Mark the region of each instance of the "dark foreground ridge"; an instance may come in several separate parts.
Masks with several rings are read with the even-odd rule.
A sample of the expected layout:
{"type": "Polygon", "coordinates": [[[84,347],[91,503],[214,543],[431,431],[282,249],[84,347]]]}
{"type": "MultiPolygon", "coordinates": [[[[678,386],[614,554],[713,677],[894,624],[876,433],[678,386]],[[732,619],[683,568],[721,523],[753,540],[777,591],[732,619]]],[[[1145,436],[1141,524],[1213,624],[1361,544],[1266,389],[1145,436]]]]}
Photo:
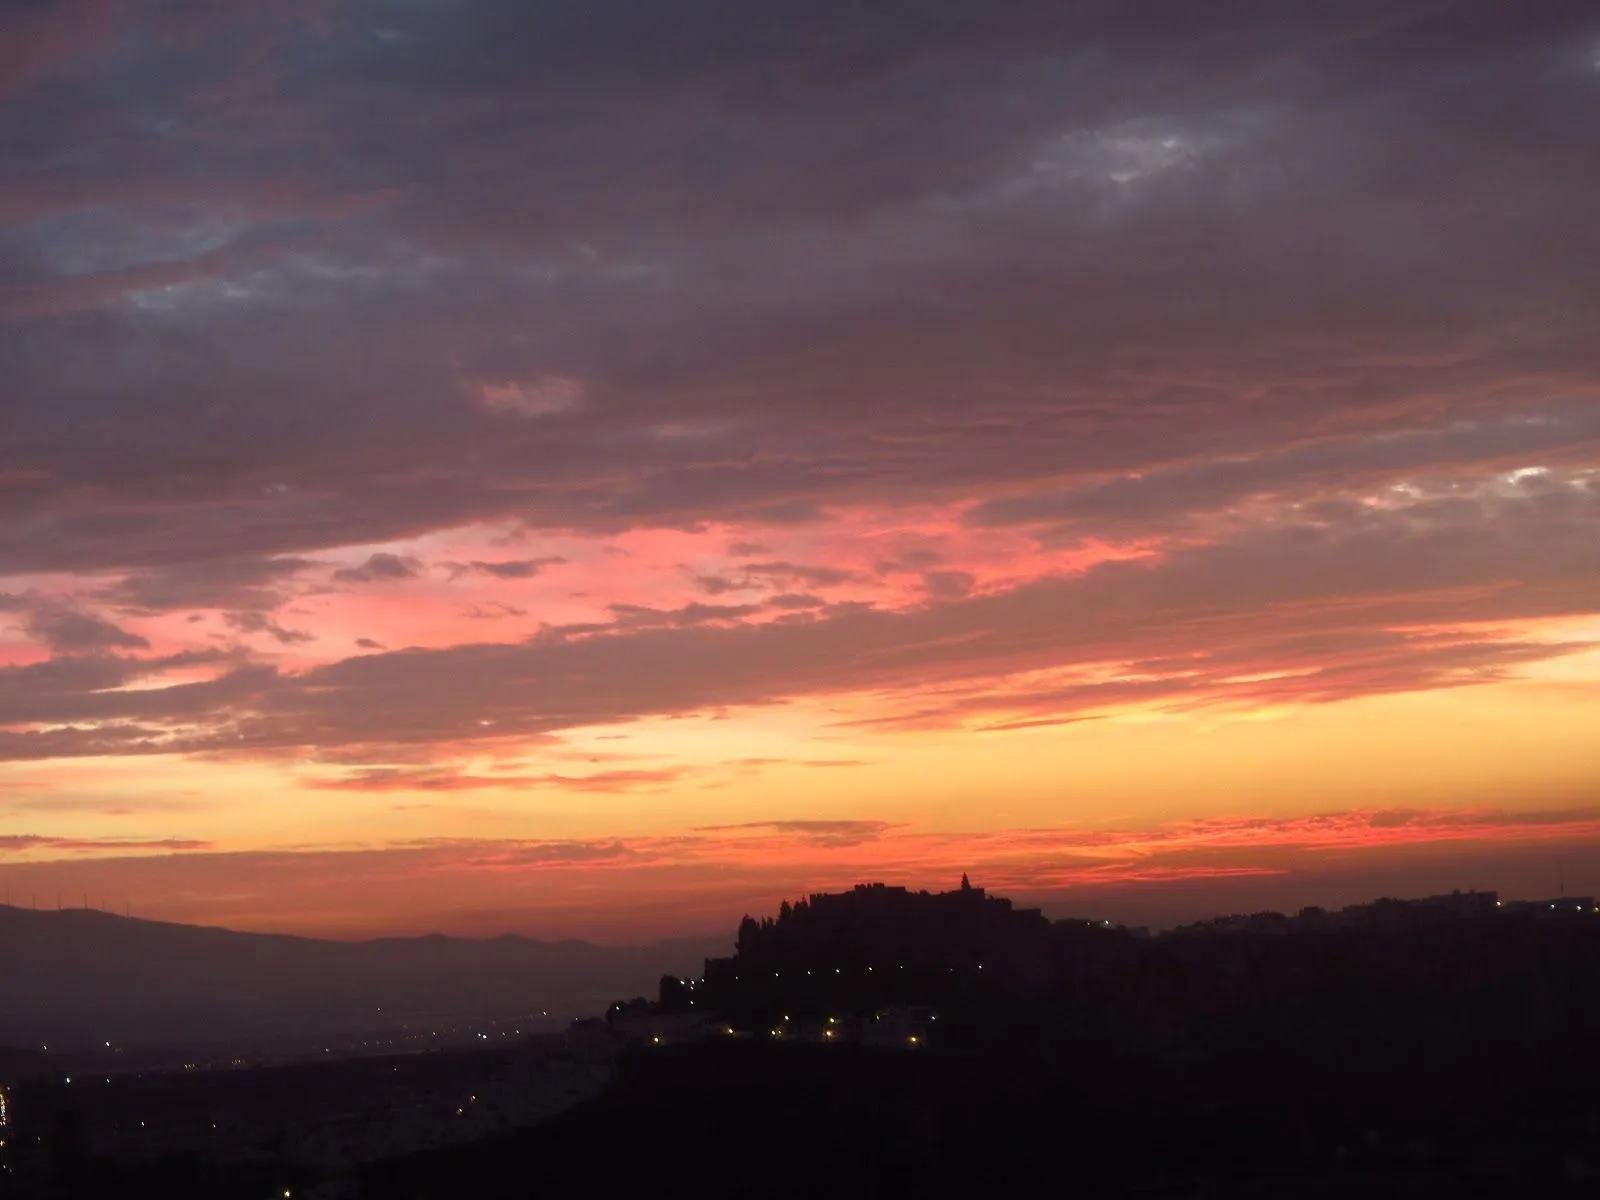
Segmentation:
{"type": "MultiPolygon", "coordinates": [[[[381,1073],[340,1101],[346,1150],[329,1158],[328,1138],[282,1134],[245,1153],[171,1155],[162,1163],[111,1155],[59,1082],[15,1089],[13,1131],[34,1165],[37,1195],[128,1195],[145,1186],[170,1196],[295,1194],[356,1197],[696,1196],[1589,1195],[1600,1170],[1600,1104],[1592,1069],[1600,1057],[1600,914],[1586,897],[1516,904],[1477,892],[1325,912],[1226,918],[1154,936],[1089,920],[1054,921],[964,884],[938,895],[871,885],[786,906],[773,918],[742,922],[736,952],[691,979],[664,976],[655,1000],[622,1001],[533,1056],[509,1049],[465,1069],[440,1067],[427,1112],[385,1093],[381,1073]],[[409,1121],[419,1154],[390,1132],[409,1121]],[[505,1115],[535,1092],[547,1103],[505,1115]]],[[[209,1110],[228,1113],[227,1086],[213,1083],[209,1110]]]]}

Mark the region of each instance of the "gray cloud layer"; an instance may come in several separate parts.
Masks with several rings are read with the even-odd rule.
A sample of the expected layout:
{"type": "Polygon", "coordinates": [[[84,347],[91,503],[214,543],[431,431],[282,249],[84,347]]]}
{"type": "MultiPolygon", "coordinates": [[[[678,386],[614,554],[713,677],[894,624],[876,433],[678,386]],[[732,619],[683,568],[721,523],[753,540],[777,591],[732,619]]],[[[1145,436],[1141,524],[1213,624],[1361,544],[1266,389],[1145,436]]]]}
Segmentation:
{"type": "Polygon", "coordinates": [[[0,111],[0,361],[6,434],[0,436],[0,562],[16,569],[184,564],[359,543],[492,514],[595,529],[736,515],[806,520],[826,504],[1007,495],[982,516],[1148,514],[1245,488],[1302,463],[1357,475],[1502,457],[1530,438],[1554,455],[1580,434],[1509,430],[1506,415],[1595,399],[1600,107],[1592,4],[1361,0],[1332,7],[1160,0],[1140,5],[1033,0],[780,3],[401,4],[383,0],[225,8],[62,1],[5,16],[20,68],[0,111]],[[1062,479],[1156,468],[1155,483],[1062,491],[1062,479]],[[1480,419],[1482,436],[1442,434],[1452,416],[1480,419]]]}

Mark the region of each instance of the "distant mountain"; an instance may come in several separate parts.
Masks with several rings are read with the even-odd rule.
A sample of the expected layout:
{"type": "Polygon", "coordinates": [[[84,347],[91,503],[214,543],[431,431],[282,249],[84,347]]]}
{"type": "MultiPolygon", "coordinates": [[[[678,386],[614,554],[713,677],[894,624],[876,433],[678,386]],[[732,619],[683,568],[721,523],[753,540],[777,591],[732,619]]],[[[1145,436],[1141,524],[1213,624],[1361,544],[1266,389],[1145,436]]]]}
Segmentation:
{"type": "Polygon", "coordinates": [[[727,951],[730,939],[680,940],[639,948],[604,947],[580,941],[541,942],[512,935],[483,940],[435,935],[349,943],[130,919],[95,910],[35,911],[0,905],[0,1045],[37,1045],[51,1040],[82,1044],[101,1039],[148,1045],[172,1045],[386,1027],[417,1017],[468,1017],[550,1010],[552,1016],[596,1010],[613,997],[652,993],[662,973],[697,974],[705,956],[727,951]]]}

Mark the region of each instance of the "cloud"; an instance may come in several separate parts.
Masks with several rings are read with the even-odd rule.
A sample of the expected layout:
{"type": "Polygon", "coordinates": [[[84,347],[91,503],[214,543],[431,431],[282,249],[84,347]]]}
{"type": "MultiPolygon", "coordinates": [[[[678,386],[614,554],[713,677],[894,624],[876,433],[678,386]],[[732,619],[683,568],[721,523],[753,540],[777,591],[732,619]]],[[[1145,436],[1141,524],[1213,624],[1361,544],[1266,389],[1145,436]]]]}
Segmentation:
{"type": "Polygon", "coordinates": [[[564,842],[520,843],[507,846],[489,846],[479,855],[468,860],[471,868],[511,869],[546,866],[601,865],[638,865],[644,856],[619,841],[608,842],[564,842]]]}
{"type": "Polygon", "coordinates": [[[76,853],[110,853],[161,850],[176,852],[196,852],[210,850],[213,844],[205,840],[176,838],[154,839],[138,839],[54,837],[35,835],[0,835],[0,852],[14,853],[41,850],[76,853]]]}
{"type": "Polygon", "coordinates": [[[387,40],[356,19],[310,19],[304,6],[217,10],[179,36],[152,6],[32,5],[5,18],[13,82],[0,130],[8,147],[0,316],[10,429],[0,469],[21,518],[0,529],[0,560],[20,571],[146,570],[236,556],[308,556],[491,520],[593,534],[762,521],[805,528],[855,507],[973,504],[979,521],[1156,522],[1313,482],[1529,454],[1593,459],[1576,421],[1533,438],[1506,419],[1589,402],[1600,361],[1580,330],[1595,314],[1591,204],[1592,14],[1577,0],[1499,11],[1465,0],[1281,12],[1162,3],[1137,12],[1018,0],[1000,16],[950,3],[913,22],[832,0],[806,10],[705,0],[662,11],[606,0],[565,16],[474,1],[385,14],[387,40]],[[542,118],[581,85],[585,103],[554,127],[542,118]],[[1467,117],[1481,95],[1497,97],[1493,127],[1467,117]],[[1481,434],[1451,440],[1456,419],[1478,421],[1481,434]],[[649,132],[618,118],[652,111],[649,132]]]}
{"type": "Polygon", "coordinates": [[[28,633],[49,645],[57,653],[99,652],[116,649],[148,649],[150,644],[144,636],[132,633],[109,621],[92,615],[48,604],[41,604],[29,613],[25,627],[28,633]]]}
{"type": "Polygon", "coordinates": [[[1286,495],[1311,499],[1330,492],[1346,494],[1353,490],[1380,490],[1391,480],[1517,468],[1588,445],[1600,451],[1600,418],[1591,399],[1428,427],[1376,431],[1360,437],[1335,437],[1247,457],[1209,457],[1063,490],[986,501],[969,511],[967,520],[979,526],[1074,520],[1084,524],[1164,519],[1228,508],[1255,497],[1286,495]]]}
{"type": "Polygon", "coordinates": [[[798,611],[817,609],[826,606],[826,600],[813,594],[797,593],[784,593],[769,598],[766,602],[767,606],[781,610],[798,611]]]}
{"type": "Polygon", "coordinates": [[[18,798],[8,802],[18,810],[54,813],[91,813],[110,816],[126,816],[156,813],[190,812],[199,807],[197,803],[181,799],[141,797],[136,801],[130,801],[111,793],[104,795],[70,795],[52,794],[29,798],[18,798]]]}
{"type": "Polygon", "coordinates": [[[224,621],[229,627],[243,633],[265,633],[282,645],[299,645],[316,641],[316,636],[307,631],[288,629],[275,622],[262,612],[256,611],[224,613],[224,621]]]}
{"type": "Polygon", "coordinates": [[[975,577],[970,571],[927,571],[922,576],[924,586],[930,600],[937,601],[944,601],[962,598],[971,592],[976,582],[975,577]]]}
{"type": "Polygon", "coordinates": [[[614,603],[609,606],[619,628],[672,627],[686,627],[716,622],[737,621],[742,618],[760,613],[763,607],[757,604],[723,605],[692,602],[675,609],[667,610],[640,605],[614,603]]]}
{"type": "Polygon", "coordinates": [[[832,567],[791,563],[782,561],[744,563],[736,573],[703,575],[696,576],[695,583],[701,590],[712,595],[777,586],[807,585],[813,587],[833,587],[856,580],[855,573],[847,569],[832,567]]]}
{"type": "Polygon", "coordinates": [[[360,567],[342,568],[335,571],[332,577],[338,582],[365,583],[400,580],[414,578],[420,573],[421,564],[414,559],[385,552],[374,552],[360,567]]]}
{"type": "Polygon", "coordinates": [[[492,413],[527,418],[554,416],[580,408],[584,399],[584,388],[580,380],[559,376],[543,376],[527,383],[486,384],[481,389],[480,395],[484,408],[492,413]]]}
{"type": "Polygon", "coordinates": [[[782,561],[748,562],[741,567],[747,576],[769,581],[798,582],[817,587],[829,587],[849,582],[856,577],[852,571],[835,567],[799,564],[782,561]]]}
{"type": "Polygon", "coordinates": [[[930,547],[911,547],[900,552],[896,557],[880,559],[874,565],[874,570],[881,575],[901,573],[916,573],[944,563],[948,557],[945,553],[930,547]]]}
{"type": "Polygon", "coordinates": [[[72,59],[102,49],[112,38],[113,29],[111,0],[71,0],[60,4],[8,6],[0,18],[0,97],[39,83],[72,59]]]}
{"type": "Polygon", "coordinates": [[[616,604],[614,622],[548,627],[529,641],[366,654],[292,673],[242,667],[210,682],[111,694],[64,679],[59,689],[39,694],[21,686],[0,716],[12,722],[108,722],[94,730],[0,737],[0,753],[71,753],[76,742],[101,754],[119,739],[144,748],[153,725],[169,725],[172,752],[423,743],[533,735],[571,728],[843,692],[898,695],[923,724],[995,724],[1092,715],[1131,705],[1174,708],[1300,704],[1499,680],[1525,666],[1591,648],[1581,636],[1558,641],[1508,633],[1504,624],[1600,611],[1600,494],[1554,485],[1464,498],[1420,496],[1394,508],[1358,508],[1340,519],[1264,526],[1228,538],[908,609],[838,604],[799,622],[751,622],[760,606],[690,604],[675,610],[616,604]]]}
{"type": "Polygon", "coordinates": [[[529,790],[550,789],[579,792],[612,793],[659,787],[674,782],[687,772],[682,768],[643,769],[602,771],[579,776],[555,774],[521,775],[475,775],[437,768],[379,768],[360,771],[340,778],[309,780],[310,786],[322,789],[362,791],[418,791],[449,792],[491,789],[529,790]]]}
{"type": "Polygon", "coordinates": [[[475,570],[503,580],[512,580],[533,578],[550,566],[565,564],[569,560],[559,556],[549,556],[530,560],[512,560],[491,562],[474,561],[469,565],[475,570]]]}
{"type": "Polygon", "coordinates": [[[296,557],[226,558],[170,566],[129,575],[98,591],[96,598],[110,605],[151,613],[189,608],[222,608],[236,610],[273,610],[285,601],[283,585],[300,572],[316,564],[310,560],[296,557]]]}
{"type": "Polygon", "coordinates": [[[510,618],[519,618],[528,615],[525,609],[502,602],[490,602],[486,604],[476,604],[463,609],[463,615],[474,620],[500,620],[510,618]]]}
{"type": "Polygon", "coordinates": [[[793,835],[810,844],[822,847],[854,847],[875,841],[896,827],[888,822],[872,820],[824,820],[791,819],[696,827],[695,833],[720,833],[753,831],[793,835]]]}

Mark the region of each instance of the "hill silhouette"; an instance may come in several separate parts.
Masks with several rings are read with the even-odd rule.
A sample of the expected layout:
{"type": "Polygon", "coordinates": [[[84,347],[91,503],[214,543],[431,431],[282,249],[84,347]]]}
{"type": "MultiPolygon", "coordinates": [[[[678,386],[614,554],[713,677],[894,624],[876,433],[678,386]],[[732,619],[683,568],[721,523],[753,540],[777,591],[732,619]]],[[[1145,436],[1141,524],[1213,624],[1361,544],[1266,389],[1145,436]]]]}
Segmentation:
{"type": "Polygon", "coordinates": [[[577,940],[541,941],[510,935],[485,940],[436,935],[342,942],[131,919],[96,910],[35,911],[0,905],[0,1045],[70,1047],[112,1042],[181,1046],[243,1038],[285,1037],[392,1024],[417,1016],[547,1010],[553,1015],[593,1010],[615,994],[636,992],[667,971],[683,972],[728,939],[682,940],[635,948],[605,947],[577,940]]]}
{"type": "MultiPolygon", "coordinates": [[[[323,1181],[365,1197],[696,1194],[700,1196],[1589,1195],[1600,1174],[1600,1111],[1594,1100],[1592,1063],[1600,1059],[1600,906],[1585,896],[1523,902],[1472,892],[1322,910],[1225,917],[1155,936],[1087,920],[1052,921],[964,882],[957,892],[929,893],[870,884],[781,906],[776,916],[742,921],[733,956],[708,959],[703,977],[660,979],[660,1001],[626,1000],[563,1034],[566,1055],[581,1042],[599,1057],[580,1060],[602,1087],[557,1115],[454,1141],[434,1136],[478,1101],[479,1086],[412,1121],[418,1094],[382,1059],[250,1071],[178,1072],[142,1084],[241,1128],[269,1127],[237,1119],[260,1096],[279,1097],[290,1122],[307,1121],[308,1071],[342,1079],[334,1120],[342,1130],[352,1113],[401,1112],[406,1133],[372,1156],[329,1163],[262,1146],[255,1158],[225,1155],[202,1129],[171,1158],[119,1160],[105,1153],[109,1091],[41,1077],[16,1090],[18,1165],[50,1195],[267,1195],[323,1181]],[[224,1184],[228,1170],[258,1173],[224,1184]]],[[[253,971],[273,962],[268,946],[304,964],[337,963],[322,986],[332,992],[399,947],[408,965],[466,963],[496,947],[558,952],[513,938],[478,944],[426,938],[349,946],[168,927],[155,931],[190,946],[254,947],[253,971]]],[[[510,1045],[408,1059],[448,1073],[477,1054],[512,1064],[519,1050],[510,1045]]],[[[483,992],[480,978],[428,982],[483,992]]],[[[199,986],[192,971],[168,986],[199,986]]],[[[513,1085],[536,1088],[536,1071],[513,1085]]]]}

